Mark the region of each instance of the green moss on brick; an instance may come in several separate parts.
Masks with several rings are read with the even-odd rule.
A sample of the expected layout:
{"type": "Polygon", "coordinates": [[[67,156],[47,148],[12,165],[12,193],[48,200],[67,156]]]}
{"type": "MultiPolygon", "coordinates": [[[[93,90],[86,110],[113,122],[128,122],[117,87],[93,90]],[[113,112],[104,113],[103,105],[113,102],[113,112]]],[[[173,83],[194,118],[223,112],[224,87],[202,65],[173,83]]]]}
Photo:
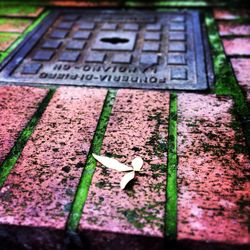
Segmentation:
{"type": "Polygon", "coordinates": [[[1,16],[8,15],[28,15],[36,12],[37,11],[37,7],[31,6],[4,6],[6,7],[1,6],[0,10],[0,14],[1,16]]]}
{"type": "MultiPolygon", "coordinates": [[[[112,109],[116,94],[116,90],[109,90],[105,100],[102,112],[98,123],[92,143],[87,159],[83,173],[80,180],[72,207],[67,225],[68,231],[74,231],[77,229],[79,222],[81,218],[83,208],[87,199],[88,193],[91,183],[95,170],[96,165],[96,161],[92,155],[92,153],[98,154],[100,153],[104,137],[108,122],[112,109]]],[[[103,188],[106,184],[105,181],[101,180],[96,184],[99,188],[103,188]]]]}
{"type": "Polygon", "coordinates": [[[14,146],[2,164],[0,168],[0,187],[2,187],[9,174],[11,170],[14,166],[20,156],[21,153],[23,149],[34,130],[36,126],[47,106],[53,95],[55,91],[54,89],[51,89],[40,105],[36,112],[25,128],[21,133],[14,146]]]}
{"type": "Polygon", "coordinates": [[[155,208],[161,204],[157,203],[154,203],[156,204],[147,204],[143,207],[139,208],[125,210],[118,208],[118,213],[120,213],[126,218],[128,222],[138,229],[143,229],[146,225],[150,225],[154,226],[157,225],[161,230],[163,226],[162,220],[159,216],[159,212],[157,208],[155,208]]]}
{"type": "Polygon", "coordinates": [[[147,6],[162,7],[205,7],[209,5],[210,4],[205,1],[151,1],[147,2],[143,1],[126,1],[124,5],[127,7],[143,7],[147,6]]]}
{"type": "Polygon", "coordinates": [[[153,133],[152,134],[148,141],[146,142],[146,146],[149,145],[153,148],[154,155],[162,157],[166,152],[167,150],[167,142],[164,137],[163,139],[159,131],[160,131],[160,127],[161,125],[166,123],[165,119],[168,119],[165,117],[163,117],[162,112],[158,111],[154,113],[155,114],[148,117],[148,121],[156,121],[156,122],[153,133]]]}
{"type": "Polygon", "coordinates": [[[226,95],[231,96],[234,100],[237,113],[243,116],[249,115],[249,112],[244,95],[238,84],[233,72],[231,65],[226,56],[224,50],[219,33],[218,32],[217,26],[214,19],[210,13],[206,13],[205,22],[207,27],[209,40],[212,54],[213,58],[215,75],[216,79],[215,84],[215,88],[214,92],[218,95],[226,95]]]}
{"type": "MultiPolygon", "coordinates": [[[[239,120],[246,121],[244,120],[249,120],[250,114],[250,108],[246,100],[244,93],[241,89],[237,82],[237,80],[234,75],[232,67],[225,54],[222,42],[218,32],[217,26],[215,21],[211,13],[206,13],[205,22],[207,27],[209,40],[212,54],[214,63],[214,70],[216,79],[215,84],[215,88],[214,92],[218,95],[226,95],[231,97],[234,101],[234,108],[232,112],[235,117],[239,120]]],[[[246,138],[249,154],[250,152],[250,122],[243,122],[243,131],[246,138]]]]}
{"type": "Polygon", "coordinates": [[[176,174],[177,168],[177,96],[174,92],[170,96],[170,106],[169,125],[169,129],[168,136],[169,134],[168,145],[168,156],[167,173],[166,196],[166,203],[165,224],[165,234],[168,239],[176,239],[177,233],[177,176],[177,172],[176,174]]]}
{"type": "Polygon", "coordinates": [[[2,24],[3,25],[7,25],[11,28],[16,28],[14,29],[22,28],[24,25],[25,27],[31,23],[31,19],[27,19],[21,18],[23,19],[13,18],[0,18],[0,28],[2,24]]]}
{"type": "Polygon", "coordinates": [[[50,12],[48,11],[46,11],[38,18],[28,27],[27,28],[15,41],[11,45],[5,52],[6,52],[2,58],[1,60],[3,60],[18,46],[23,40],[29,32],[30,32],[38,26],[41,22],[50,12]]]}

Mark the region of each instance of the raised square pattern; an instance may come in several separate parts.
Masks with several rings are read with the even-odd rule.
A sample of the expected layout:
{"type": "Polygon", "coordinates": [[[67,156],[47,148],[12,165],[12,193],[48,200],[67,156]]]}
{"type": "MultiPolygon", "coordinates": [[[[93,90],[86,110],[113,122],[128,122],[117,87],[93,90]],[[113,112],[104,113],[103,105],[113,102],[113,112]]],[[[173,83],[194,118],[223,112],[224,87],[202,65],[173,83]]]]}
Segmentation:
{"type": "Polygon", "coordinates": [[[206,89],[208,85],[206,73],[206,57],[203,46],[199,15],[198,11],[166,12],[131,10],[129,11],[122,10],[66,9],[55,9],[32,31],[12,55],[11,60],[6,60],[1,67],[0,80],[3,84],[7,82],[32,85],[42,85],[47,84],[128,88],[163,89],[185,89],[189,90],[206,89]]]}

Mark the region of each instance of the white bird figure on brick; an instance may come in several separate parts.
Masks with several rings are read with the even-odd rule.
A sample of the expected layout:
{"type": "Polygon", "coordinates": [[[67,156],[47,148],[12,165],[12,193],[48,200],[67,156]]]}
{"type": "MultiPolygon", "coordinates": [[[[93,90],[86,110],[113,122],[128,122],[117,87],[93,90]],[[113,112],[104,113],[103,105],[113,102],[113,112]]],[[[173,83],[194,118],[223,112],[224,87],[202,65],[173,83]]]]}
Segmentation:
{"type": "Polygon", "coordinates": [[[135,172],[140,172],[143,165],[143,161],[141,157],[135,157],[132,161],[132,167],[126,165],[119,162],[118,160],[103,156],[99,156],[93,153],[93,157],[104,166],[108,168],[113,169],[117,171],[124,172],[129,172],[125,174],[121,180],[120,184],[120,188],[123,189],[124,189],[129,182],[135,177],[135,172]]]}

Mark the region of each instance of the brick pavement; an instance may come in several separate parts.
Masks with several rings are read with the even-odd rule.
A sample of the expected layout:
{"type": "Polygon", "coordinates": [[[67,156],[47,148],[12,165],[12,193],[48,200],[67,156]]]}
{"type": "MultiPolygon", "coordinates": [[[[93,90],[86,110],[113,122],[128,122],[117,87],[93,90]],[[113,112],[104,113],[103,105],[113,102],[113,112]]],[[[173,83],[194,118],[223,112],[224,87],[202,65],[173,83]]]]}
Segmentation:
{"type": "MultiPolygon", "coordinates": [[[[106,231],[118,233],[134,235],[149,236],[158,241],[164,236],[164,218],[166,171],[167,162],[166,151],[168,134],[169,98],[169,93],[165,92],[134,90],[119,90],[117,94],[104,139],[101,154],[114,157],[131,167],[131,161],[137,156],[142,156],[144,163],[142,170],[142,174],[136,174],[136,179],[125,191],[121,191],[119,183],[124,173],[108,170],[98,164],[84,209],[82,219],[80,223],[80,230],[84,231],[106,231]]],[[[90,242],[95,242],[95,238],[93,235],[90,242]]],[[[103,236],[98,236],[100,243],[103,236]]],[[[123,248],[126,246],[122,245],[119,247],[123,248]]],[[[130,247],[135,248],[132,244],[130,247]]]]}
{"type": "MultiPolygon", "coordinates": [[[[78,184],[82,175],[98,122],[101,117],[107,91],[105,89],[69,88],[61,87],[55,92],[15,165],[1,189],[0,222],[0,242],[6,242],[6,249],[16,242],[27,249],[44,249],[60,249],[65,243],[65,228],[78,184]]],[[[249,244],[249,234],[247,230],[249,207],[249,185],[246,179],[249,166],[243,132],[234,111],[234,103],[231,97],[216,96],[216,91],[212,94],[202,94],[179,93],[177,111],[177,155],[179,159],[177,167],[178,196],[177,201],[177,242],[191,242],[191,246],[199,243],[203,249],[211,243],[214,248],[218,247],[233,249],[243,247],[249,244]]],[[[117,186],[122,175],[110,171],[111,179],[98,163],[79,225],[80,234],[73,241],[87,238],[96,249],[103,249],[109,244],[110,249],[133,247],[145,249],[156,249],[161,247],[161,242],[154,244],[155,239],[164,239],[164,228],[170,223],[165,215],[164,203],[168,202],[164,187],[167,177],[162,168],[168,166],[166,155],[168,151],[167,144],[174,138],[168,138],[168,121],[175,118],[169,114],[169,92],[126,90],[118,90],[103,142],[101,153],[108,155],[128,164],[136,154],[142,154],[145,161],[144,173],[138,175],[127,191],[121,191],[117,186]],[[157,152],[159,148],[164,152],[157,152]],[[154,204],[150,203],[151,198],[154,204]]],[[[0,86],[0,107],[1,163],[6,158],[15,141],[30,119],[47,93],[46,89],[23,87],[6,87],[0,86]]],[[[249,72],[249,11],[221,9],[217,9],[213,11],[228,59],[231,63],[240,87],[245,91],[246,101],[250,101],[249,72]]],[[[0,39],[0,52],[9,53],[10,46],[44,10],[40,7],[14,8],[6,7],[0,10],[2,35],[0,39]],[[22,22],[6,24],[11,20],[10,16],[15,16],[15,21],[22,17],[22,22]]],[[[86,3],[57,1],[55,5],[80,6],[90,6],[86,3]]]]}

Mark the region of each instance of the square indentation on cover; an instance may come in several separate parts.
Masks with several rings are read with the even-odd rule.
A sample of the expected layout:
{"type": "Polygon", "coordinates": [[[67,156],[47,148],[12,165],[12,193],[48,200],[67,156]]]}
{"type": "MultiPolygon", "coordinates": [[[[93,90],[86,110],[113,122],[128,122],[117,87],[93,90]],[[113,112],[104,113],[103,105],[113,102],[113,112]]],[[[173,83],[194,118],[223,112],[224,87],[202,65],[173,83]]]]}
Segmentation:
{"type": "Polygon", "coordinates": [[[155,32],[146,32],[144,35],[144,39],[146,40],[159,41],[161,40],[161,33],[155,32]]]}
{"type": "Polygon", "coordinates": [[[116,30],[117,26],[117,24],[115,23],[104,23],[101,28],[101,30],[116,30]]]}
{"type": "Polygon", "coordinates": [[[86,43],[85,41],[72,40],[68,42],[66,46],[66,49],[79,50],[83,49],[84,48],[86,43]]]}
{"type": "Polygon", "coordinates": [[[85,59],[86,62],[95,63],[103,63],[105,59],[105,55],[106,56],[104,53],[96,52],[91,52],[85,59]]]}
{"type": "Polygon", "coordinates": [[[63,16],[63,20],[68,21],[74,21],[78,19],[79,17],[79,15],[75,14],[67,14],[63,16]]]}
{"type": "Polygon", "coordinates": [[[170,30],[173,31],[185,31],[185,24],[183,23],[179,23],[175,22],[177,23],[170,23],[170,30]]]}
{"type": "Polygon", "coordinates": [[[78,57],[80,56],[80,52],[72,51],[66,51],[62,52],[59,56],[59,61],[64,61],[73,62],[77,61],[78,57]]]}
{"type": "Polygon", "coordinates": [[[61,41],[57,40],[47,40],[43,43],[42,48],[49,49],[58,49],[62,43],[61,41]]]}
{"type": "Polygon", "coordinates": [[[122,63],[127,64],[131,63],[132,57],[132,55],[128,54],[115,54],[112,59],[112,62],[115,63],[122,63]]]}
{"type": "Polygon", "coordinates": [[[69,30],[73,27],[74,23],[75,22],[70,22],[64,21],[60,23],[59,24],[57,27],[59,29],[64,29],[69,30]]]}
{"type": "Polygon", "coordinates": [[[43,61],[47,61],[51,60],[51,59],[53,56],[55,52],[54,51],[46,50],[38,50],[33,57],[33,60],[43,61]]]}
{"type": "Polygon", "coordinates": [[[37,74],[41,68],[42,66],[42,64],[38,63],[31,63],[24,65],[24,66],[21,72],[24,74],[37,74]]]}
{"type": "Polygon", "coordinates": [[[183,16],[178,16],[174,17],[170,20],[173,22],[184,22],[185,21],[185,17],[183,16]]]}
{"type": "Polygon", "coordinates": [[[168,64],[175,65],[184,65],[186,64],[186,60],[185,55],[181,54],[169,54],[168,57],[167,62],[168,60],[168,64]]]}
{"type": "Polygon", "coordinates": [[[91,33],[90,31],[77,31],[73,36],[74,39],[84,40],[89,38],[91,33]]]}
{"type": "Polygon", "coordinates": [[[186,44],[183,42],[172,42],[170,43],[169,44],[169,52],[185,52],[186,50],[186,44]]]}
{"type": "Polygon", "coordinates": [[[93,30],[95,27],[95,23],[93,22],[79,22],[79,29],[89,30],[93,30]]]}
{"type": "Polygon", "coordinates": [[[68,33],[68,31],[55,29],[50,35],[51,38],[62,39],[66,37],[68,33]]]}
{"type": "Polygon", "coordinates": [[[169,40],[172,41],[185,41],[186,39],[186,34],[183,32],[178,32],[172,31],[170,32],[169,33],[169,40]]]}
{"type": "Polygon", "coordinates": [[[159,23],[157,24],[149,24],[146,26],[146,30],[149,31],[160,31],[162,27],[163,26],[159,23]]]}
{"type": "Polygon", "coordinates": [[[159,52],[160,50],[160,44],[156,42],[144,42],[142,50],[144,52],[152,52],[150,51],[155,52],[159,52]]]}
{"type": "Polygon", "coordinates": [[[187,70],[184,68],[172,68],[171,71],[171,79],[174,80],[187,80],[187,70]]]}
{"type": "Polygon", "coordinates": [[[153,64],[151,65],[155,64],[158,64],[159,59],[158,55],[154,54],[142,54],[140,57],[140,64],[150,65],[153,64]]]}
{"type": "Polygon", "coordinates": [[[139,29],[139,25],[134,23],[126,23],[128,24],[124,24],[123,27],[124,30],[133,31],[138,31],[139,29]]]}

